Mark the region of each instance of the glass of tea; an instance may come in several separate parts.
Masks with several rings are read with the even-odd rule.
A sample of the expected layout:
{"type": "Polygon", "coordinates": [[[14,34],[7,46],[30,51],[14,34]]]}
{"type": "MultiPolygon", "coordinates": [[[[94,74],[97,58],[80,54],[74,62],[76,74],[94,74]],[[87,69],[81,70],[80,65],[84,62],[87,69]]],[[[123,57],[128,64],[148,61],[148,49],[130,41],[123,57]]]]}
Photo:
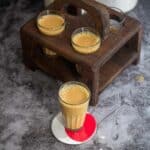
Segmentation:
{"type": "Polygon", "coordinates": [[[54,36],[59,34],[63,32],[65,28],[65,19],[63,15],[58,11],[52,10],[45,10],[43,11],[38,15],[37,20],[37,26],[41,33],[42,33],[49,36],[54,36]]]}
{"type": "Polygon", "coordinates": [[[74,81],[70,81],[72,82],[67,82],[61,86],[58,93],[59,101],[61,109],[62,114],[64,119],[65,124],[65,128],[69,129],[70,130],[76,131],[82,128],[83,124],[84,124],[85,118],[87,112],[90,99],[91,94],[89,88],[84,84],[80,82],[74,81]]]}
{"type": "Polygon", "coordinates": [[[76,51],[83,54],[90,54],[96,52],[99,48],[101,44],[101,40],[100,35],[95,29],[88,27],[83,27],[76,29],[73,33],[71,37],[71,42],[74,49],[76,51]]]}
{"type": "MultiPolygon", "coordinates": [[[[65,18],[59,11],[51,10],[45,10],[43,11],[38,15],[37,20],[37,26],[40,32],[45,35],[50,36],[56,36],[62,33],[65,29],[65,18]]],[[[45,53],[48,57],[49,56],[53,57],[57,55],[54,51],[45,47],[43,49],[44,55],[45,53]]]]}

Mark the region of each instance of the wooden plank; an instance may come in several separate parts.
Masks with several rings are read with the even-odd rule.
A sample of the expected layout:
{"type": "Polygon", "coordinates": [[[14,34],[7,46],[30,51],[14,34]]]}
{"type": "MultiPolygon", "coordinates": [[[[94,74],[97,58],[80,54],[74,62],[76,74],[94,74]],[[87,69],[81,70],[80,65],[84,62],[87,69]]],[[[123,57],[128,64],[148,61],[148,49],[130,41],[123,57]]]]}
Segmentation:
{"type": "Polygon", "coordinates": [[[138,58],[138,54],[137,52],[130,49],[122,48],[119,52],[115,55],[105,64],[103,66],[100,70],[100,82],[99,87],[100,85],[99,90],[100,92],[112,82],[123,70],[131,64],[138,58]]]}
{"type": "MultiPolygon", "coordinates": [[[[57,53],[72,62],[79,63],[92,67],[96,67],[99,66],[110,58],[118,49],[122,47],[122,45],[126,43],[139,29],[140,24],[137,20],[130,18],[132,17],[127,17],[126,21],[124,25],[117,35],[115,35],[109,34],[107,39],[102,41],[102,44],[98,51],[92,54],[88,55],[83,55],[76,52],[74,50],[71,45],[71,35],[74,30],[79,27],[87,26],[95,28],[95,24],[93,22],[92,18],[85,16],[74,16],[66,15],[66,19],[68,24],[65,31],[61,34],[57,36],[54,37],[46,36],[39,32],[38,28],[36,26],[36,18],[33,19],[26,24],[21,30],[25,32],[40,44],[52,49],[57,53]]],[[[97,5],[101,6],[101,3],[97,5]]]]}

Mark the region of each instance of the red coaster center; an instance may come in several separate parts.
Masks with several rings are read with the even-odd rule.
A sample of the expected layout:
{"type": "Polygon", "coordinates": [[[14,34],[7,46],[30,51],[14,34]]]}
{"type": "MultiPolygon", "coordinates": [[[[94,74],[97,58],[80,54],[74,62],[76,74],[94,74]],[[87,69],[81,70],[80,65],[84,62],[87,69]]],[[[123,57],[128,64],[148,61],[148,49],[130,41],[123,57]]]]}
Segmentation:
{"type": "Polygon", "coordinates": [[[84,125],[83,126],[80,130],[76,131],[73,131],[66,129],[65,130],[68,136],[72,139],[76,141],[84,142],[85,141],[89,139],[93,134],[96,130],[96,121],[95,119],[91,114],[87,113],[85,119],[84,125]]]}

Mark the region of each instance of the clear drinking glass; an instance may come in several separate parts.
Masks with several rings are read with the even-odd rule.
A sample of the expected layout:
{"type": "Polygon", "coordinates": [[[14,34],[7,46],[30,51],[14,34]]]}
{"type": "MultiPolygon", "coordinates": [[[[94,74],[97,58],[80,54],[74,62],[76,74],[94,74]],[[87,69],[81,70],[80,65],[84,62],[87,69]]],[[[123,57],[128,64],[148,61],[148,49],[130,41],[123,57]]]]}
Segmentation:
{"type": "MultiPolygon", "coordinates": [[[[45,10],[43,11],[38,15],[37,20],[37,26],[40,32],[45,35],[50,36],[57,36],[57,35],[62,33],[65,29],[65,19],[63,15],[58,11],[52,10],[45,10]]],[[[57,55],[54,51],[45,47],[43,49],[44,54],[46,54],[48,56],[53,57],[57,55]]]]}
{"type": "Polygon", "coordinates": [[[95,29],[88,27],[82,27],[77,29],[73,32],[73,33],[71,37],[72,47],[73,45],[74,50],[80,53],[84,54],[88,54],[96,52],[99,48],[101,44],[101,40],[100,35],[95,29]]]}
{"type": "Polygon", "coordinates": [[[74,130],[75,131],[81,129],[85,120],[85,118],[88,108],[90,98],[91,94],[89,88],[84,84],[80,82],[75,81],[71,81],[64,84],[60,87],[58,95],[60,105],[62,114],[64,119],[65,125],[66,128],[70,130],[74,130]],[[82,96],[82,101],[81,99],[82,96]]]}
{"type": "Polygon", "coordinates": [[[119,19],[111,18],[110,19],[110,32],[113,33],[118,33],[121,28],[122,28],[124,23],[126,19],[126,15],[125,14],[121,9],[114,7],[109,7],[119,13],[120,15],[121,16],[117,17],[119,19]]]}
{"type": "Polygon", "coordinates": [[[46,10],[42,11],[38,16],[37,19],[37,26],[41,33],[42,33],[49,36],[54,36],[59,34],[63,32],[65,28],[65,18],[59,11],[51,10],[46,10]]]}

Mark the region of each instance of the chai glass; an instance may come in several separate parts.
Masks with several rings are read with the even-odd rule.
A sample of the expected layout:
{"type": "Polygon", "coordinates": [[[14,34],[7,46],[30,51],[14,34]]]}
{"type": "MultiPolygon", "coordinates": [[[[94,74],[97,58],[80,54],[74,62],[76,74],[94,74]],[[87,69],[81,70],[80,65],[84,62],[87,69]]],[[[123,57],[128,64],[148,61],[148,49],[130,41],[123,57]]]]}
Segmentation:
{"type": "Polygon", "coordinates": [[[120,17],[110,18],[110,32],[113,33],[118,33],[123,26],[124,23],[126,19],[126,16],[124,12],[120,9],[115,7],[111,7],[111,9],[112,9],[119,13],[120,15],[120,17]]]}
{"type": "Polygon", "coordinates": [[[49,36],[54,36],[59,34],[63,32],[65,28],[65,19],[63,15],[58,11],[52,10],[45,10],[43,11],[38,15],[37,20],[37,26],[41,33],[42,33],[49,36]]]}
{"type": "Polygon", "coordinates": [[[69,129],[70,130],[76,131],[82,128],[83,124],[84,124],[85,118],[88,108],[90,98],[91,94],[89,88],[84,84],[80,82],[75,81],[71,81],[64,84],[60,87],[58,95],[62,114],[64,119],[65,124],[65,128],[69,129]]]}
{"type": "MultiPolygon", "coordinates": [[[[45,35],[50,36],[56,36],[62,33],[65,29],[65,19],[63,15],[58,11],[52,10],[45,10],[43,11],[38,15],[37,20],[37,26],[40,32],[45,35]]],[[[49,56],[56,56],[57,54],[52,50],[45,47],[44,46],[43,51],[44,53],[49,56]]]]}
{"type": "Polygon", "coordinates": [[[71,42],[74,49],[76,51],[83,54],[90,54],[96,52],[99,48],[101,44],[101,40],[100,35],[95,29],[88,27],[83,27],[76,29],[72,34],[71,38],[71,42]]]}

